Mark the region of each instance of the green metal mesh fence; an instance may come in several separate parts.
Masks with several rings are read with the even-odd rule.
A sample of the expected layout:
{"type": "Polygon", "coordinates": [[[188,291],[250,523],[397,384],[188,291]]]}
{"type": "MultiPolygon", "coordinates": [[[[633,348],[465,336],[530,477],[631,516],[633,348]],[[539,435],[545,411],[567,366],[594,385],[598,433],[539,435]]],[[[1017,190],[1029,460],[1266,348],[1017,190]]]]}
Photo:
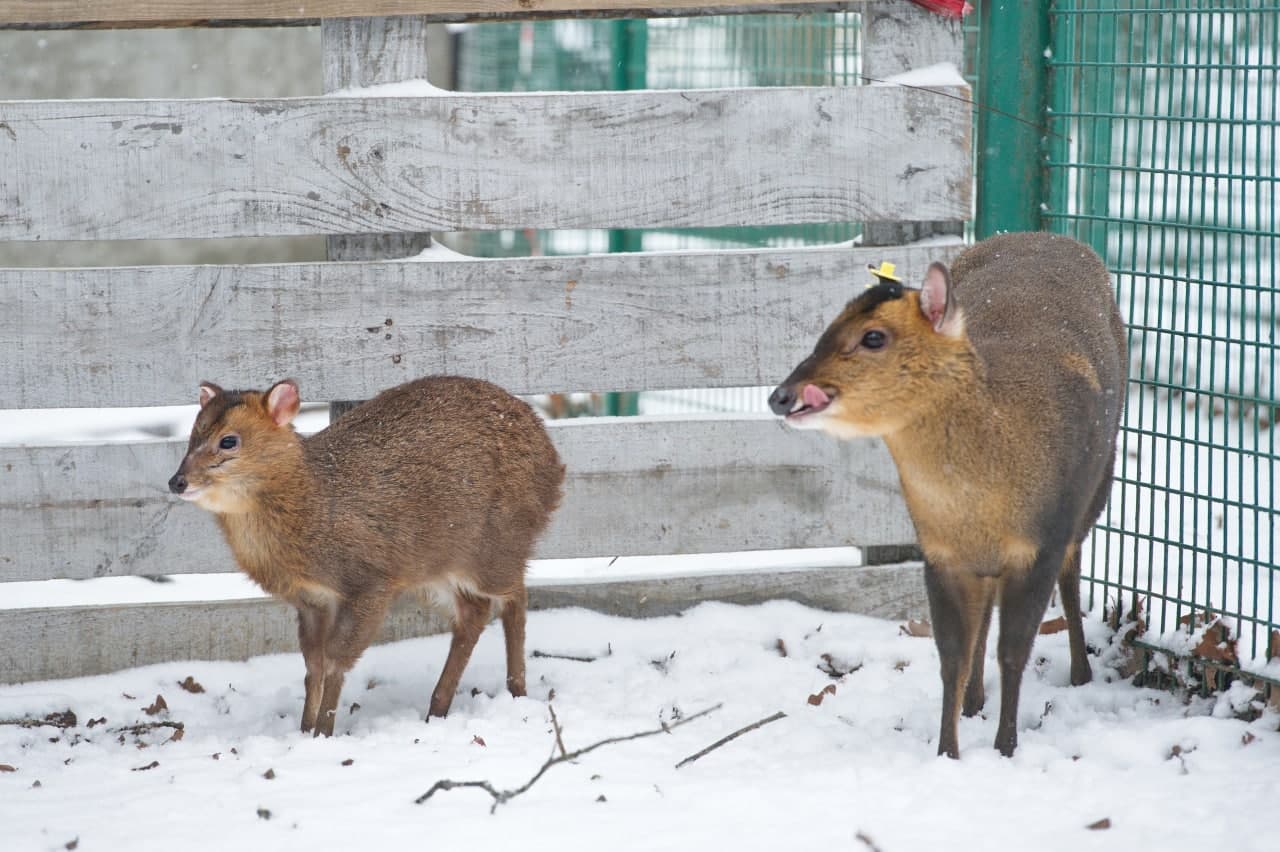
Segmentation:
{"type": "Polygon", "coordinates": [[[1277,137],[1280,58],[1280,6],[1258,3],[1126,2],[1122,0],[1060,0],[1049,5],[1052,24],[1047,227],[1086,240],[1107,260],[1130,332],[1132,381],[1112,501],[1092,542],[1091,571],[1094,592],[1146,611],[1148,645],[1180,652],[1192,651],[1189,627],[1206,619],[1205,610],[1221,615],[1238,641],[1239,667],[1276,678],[1280,670],[1277,601],[1276,414],[1277,137]]]}

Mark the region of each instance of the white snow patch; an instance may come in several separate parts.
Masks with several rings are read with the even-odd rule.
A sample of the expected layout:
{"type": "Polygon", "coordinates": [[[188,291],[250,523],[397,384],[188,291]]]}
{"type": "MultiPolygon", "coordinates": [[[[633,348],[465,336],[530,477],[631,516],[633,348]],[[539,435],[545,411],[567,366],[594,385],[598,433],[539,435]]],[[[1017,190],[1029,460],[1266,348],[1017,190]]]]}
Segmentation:
{"type": "Polygon", "coordinates": [[[890,76],[870,83],[871,86],[895,85],[917,87],[967,87],[968,85],[960,71],[951,63],[939,63],[924,68],[914,69],[890,76]]]}
{"type": "Polygon", "coordinates": [[[1022,689],[1019,752],[1007,760],[992,750],[998,702],[994,639],[988,653],[986,716],[961,720],[961,761],[935,757],[941,688],[933,641],[903,636],[894,622],[824,612],[778,601],[753,608],[708,603],[677,617],[627,621],[578,610],[534,612],[529,619],[529,650],[596,658],[591,662],[530,656],[528,699],[505,694],[501,631],[494,625],[485,631],[447,719],[422,722],[423,710],[447,650],[447,636],[413,640],[370,649],[348,678],[333,739],[313,739],[297,733],[304,671],[300,654],[265,656],[242,663],[186,662],[152,666],[100,677],[0,687],[0,719],[37,718],[70,709],[78,716],[75,729],[0,727],[0,804],[5,849],[60,849],[77,838],[81,849],[326,849],[380,847],[472,848],[480,837],[484,848],[673,850],[711,847],[737,850],[864,849],[860,834],[885,851],[1034,849],[1038,852],[1147,848],[1153,841],[1174,852],[1230,846],[1239,852],[1274,848],[1273,831],[1241,829],[1243,815],[1270,813],[1280,792],[1280,735],[1274,713],[1252,723],[1212,718],[1213,702],[1183,704],[1167,694],[1112,679],[1095,659],[1095,682],[1069,688],[1066,633],[1040,637],[1022,689]],[[469,788],[441,793],[421,806],[413,802],[438,779],[488,780],[501,789],[525,783],[553,751],[548,699],[552,691],[567,748],[574,749],[723,704],[718,712],[662,735],[611,746],[551,769],[526,793],[489,815],[490,796],[469,788]],[[677,770],[674,764],[725,735],[780,710],[788,715],[677,770]],[[182,722],[185,736],[173,743],[169,729],[122,737],[121,728],[151,721],[182,722]],[[849,675],[835,682],[818,668],[824,654],[849,675]],[[153,717],[143,712],[161,694],[170,708],[153,717]],[[806,700],[830,684],[837,688],[816,707],[806,700]],[[206,690],[192,695],[177,685],[189,676],[206,690]],[[1111,829],[1092,832],[1085,827],[1105,817],[1111,829]]]}

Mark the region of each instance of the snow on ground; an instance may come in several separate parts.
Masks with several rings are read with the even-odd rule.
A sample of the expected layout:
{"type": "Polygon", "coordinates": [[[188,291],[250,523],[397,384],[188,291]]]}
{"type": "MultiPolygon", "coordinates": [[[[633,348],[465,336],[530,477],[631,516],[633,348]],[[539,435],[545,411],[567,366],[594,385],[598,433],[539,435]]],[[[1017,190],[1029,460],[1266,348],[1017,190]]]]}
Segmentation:
{"type": "MultiPolygon", "coordinates": [[[[1065,633],[1039,637],[1022,693],[1019,752],[1005,760],[992,749],[997,701],[994,646],[987,656],[988,717],[962,721],[960,762],[935,757],[941,683],[932,639],[903,636],[896,623],[777,602],[752,608],[706,603],[681,616],[631,621],[572,609],[533,613],[529,622],[530,651],[597,658],[590,662],[530,656],[528,698],[512,699],[502,691],[501,634],[493,624],[482,639],[448,719],[423,723],[421,715],[448,645],[442,636],[371,648],[349,677],[334,739],[312,739],[296,732],[302,696],[302,661],[298,654],[261,657],[245,663],[186,662],[146,667],[107,676],[0,687],[0,720],[73,710],[79,723],[74,729],[0,727],[0,803],[0,843],[6,850],[81,849],[196,849],[497,848],[509,842],[534,850],[640,849],[850,849],[909,850],[1274,849],[1275,835],[1265,824],[1280,793],[1280,719],[1273,712],[1249,724],[1229,717],[1230,697],[1183,702],[1169,693],[1133,687],[1094,658],[1095,683],[1071,689],[1065,633]],[[438,779],[487,780],[499,788],[517,788],[552,754],[551,692],[569,750],[724,704],[719,711],[659,736],[604,747],[572,763],[552,767],[530,790],[489,815],[490,796],[473,788],[442,792],[421,806],[413,802],[438,779]],[[723,736],[780,710],[788,714],[678,770],[674,764],[723,736]],[[154,720],[184,723],[181,741],[165,741],[172,729],[121,736],[120,728],[154,720]],[[836,681],[819,669],[825,656],[846,676],[836,681]],[[169,707],[153,717],[143,711],[159,694],[169,707]],[[177,685],[190,675],[206,691],[193,695],[177,685]],[[815,707],[807,699],[831,684],[836,690],[815,707]],[[1109,829],[1086,828],[1107,818],[1109,829]]],[[[1105,627],[1090,621],[1091,641],[1105,645],[1105,627]]]]}

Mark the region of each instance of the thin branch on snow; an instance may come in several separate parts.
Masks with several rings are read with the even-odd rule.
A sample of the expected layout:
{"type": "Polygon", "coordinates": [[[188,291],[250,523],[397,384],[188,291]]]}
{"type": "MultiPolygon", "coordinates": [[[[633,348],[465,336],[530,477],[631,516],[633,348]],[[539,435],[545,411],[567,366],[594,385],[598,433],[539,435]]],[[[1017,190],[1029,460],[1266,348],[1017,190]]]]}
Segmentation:
{"type": "Polygon", "coordinates": [[[856,839],[866,846],[869,852],[882,852],[879,846],[866,834],[860,831],[856,835],[856,839]]]}
{"type": "Polygon", "coordinates": [[[566,749],[563,742],[562,735],[562,729],[559,723],[553,707],[549,702],[548,706],[555,736],[555,743],[562,758],[566,753],[566,749]]]}
{"type": "Polygon", "coordinates": [[[786,717],[785,712],[779,711],[774,714],[742,728],[722,738],[709,746],[677,763],[674,768],[678,769],[702,757],[744,734],[786,717]]]}
{"type": "Polygon", "coordinates": [[[477,788],[485,791],[494,799],[489,813],[496,812],[497,807],[526,792],[553,766],[574,760],[600,747],[629,741],[669,732],[674,729],[720,709],[723,705],[717,704],[690,716],[668,723],[662,722],[658,728],[622,736],[608,738],[571,752],[564,752],[560,726],[552,711],[553,725],[561,754],[548,759],[529,780],[519,787],[507,790],[498,790],[488,781],[456,781],[445,779],[437,781],[423,794],[415,800],[415,804],[423,804],[438,791],[462,788],[477,788]]]}
{"type": "Polygon", "coordinates": [[[49,726],[65,729],[74,728],[79,724],[74,711],[68,710],[48,714],[42,719],[31,717],[8,719],[0,719],[0,725],[13,725],[25,728],[31,728],[49,726]]]}

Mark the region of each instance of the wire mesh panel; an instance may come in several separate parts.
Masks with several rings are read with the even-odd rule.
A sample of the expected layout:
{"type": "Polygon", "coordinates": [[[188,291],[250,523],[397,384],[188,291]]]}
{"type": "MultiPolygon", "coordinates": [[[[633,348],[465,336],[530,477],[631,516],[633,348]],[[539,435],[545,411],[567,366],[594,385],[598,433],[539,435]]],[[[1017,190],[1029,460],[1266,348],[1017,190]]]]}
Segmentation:
{"type": "Polygon", "coordinates": [[[1089,242],[1108,261],[1129,330],[1132,378],[1113,499],[1092,542],[1091,571],[1094,594],[1120,600],[1149,619],[1148,642],[1175,651],[1191,651],[1198,627],[1221,615],[1237,642],[1240,667],[1279,675],[1277,617],[1276,417],[1277,81],[1280,59],[1280,6],[1255,2],[1218,3],[1061,0],[1051,5],[1054,38],[1049,131],[1049,227],[1089,242]]]}

